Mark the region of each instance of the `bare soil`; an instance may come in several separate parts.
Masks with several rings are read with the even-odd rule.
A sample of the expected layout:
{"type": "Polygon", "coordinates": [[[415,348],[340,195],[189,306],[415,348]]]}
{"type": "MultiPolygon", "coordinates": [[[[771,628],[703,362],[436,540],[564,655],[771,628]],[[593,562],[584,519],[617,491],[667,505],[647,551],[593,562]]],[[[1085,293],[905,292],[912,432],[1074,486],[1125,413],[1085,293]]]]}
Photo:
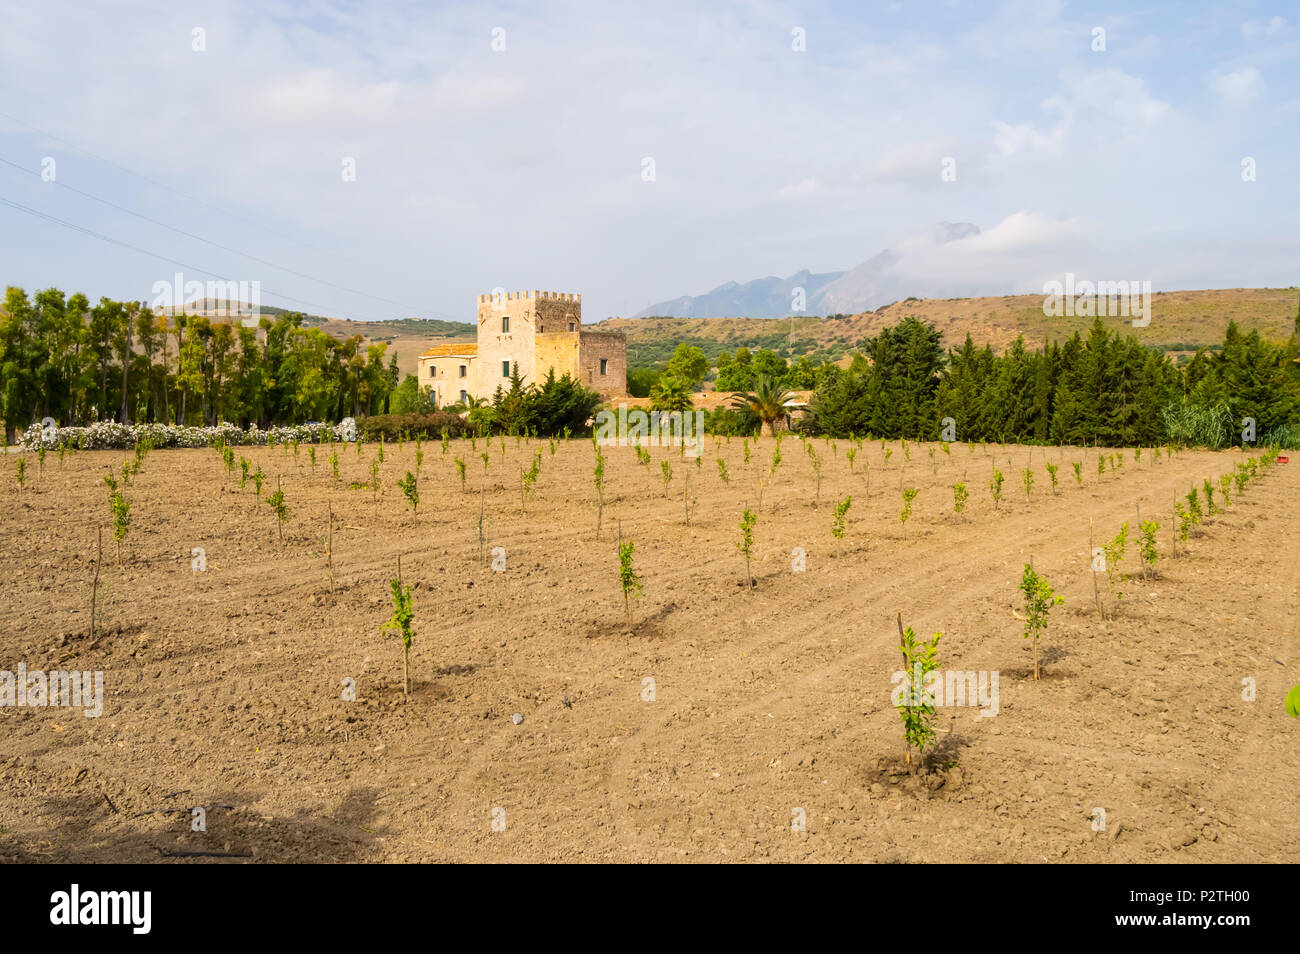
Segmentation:
{"type": "Polygon", "coordinates": [[[666,447],[644,468],[629,447],[609,448],[599,539],[590,443],[493,440],[485,476],[479,445],[425,443],[417,517],[395,484],[415,463],[415,445],[386,446],[378,502],[363,488],[377,446],[339,448],[341,480],[333,479],[323,446],[312,469],[306,447],[236,449],[270,476],[261,499],[210,450],[153,451],[128,489],[132,526],[116,565],[104,471],[129,455],[91,451],[29,464],[26,489],[5,473],[0,531],[0,670],[103,670],[104,715],[91,719],[70,708],[0,708],[0,861],[307,861],[702,861],[1283,862],[1299,860],[1297,731],[1281,700],[1300,679],[1296,603],[1300,580],[1300,467],[1278,463],[1172,555],[1173,500],[1242,460],[1241,452],[1183,451],[1171,460],[1127,454],[1121,471],[1098,478],[1094,449],[915,445],[864,445],[850,474],[846,441],[810,444],[823,459],[820,501],[808,453],[789,437],[759,509],[751,588],[737,544],[741,509],[758,507],[758,475],[769,471],[775,441],[721,443],[731,482],[721,481],[712,437],[698,466],[666,447]],[[923,637],[939,631],[942,668],[1000,672],[998,716],[965,706],[939,709],[939,745],[919,772],[908,772],[891,677],[900,668],[896,612],[923,637]],[[1131,541],[1113,619],[1099,620],[1089,550],[1137,518],[1161,521],[1159,577],[1145,581],[1131,541]],[[1064,595],[1040,647],[1042,678],[1034,682],[1017,584],[1028,560],[1064,595]],[[400,640],[384,631],[398,558],[416,610],[410,698],[403,698],[400,640]],[[645,585],[628,629],[616,570],[619,529],[645,585]],[[89,635],[96,526],[105,527],[99,634],[89,635]],[[291,514],[282,546],[265,495],[280,477],[291,514]],[[537,494],[521,506],[519,474],[542,449],[537,494]],[[831,537],[831,508],[852,494],[844,540],[831,537]],[[951,485],[965,473],[971,497],[965,515],[953,515],[951,485]],[[1007,477],[996,511],[987,486],[994,461],[1007,477]],[[900,485],[919,488],[912,518],[902,525],[900,485]],[[332,586],[326,556],[328,506],[335,512],[332,586]],[[452,458],[466,460],[470,491],[462,491],[452,458]],[[1060,488],[1052,493],[1044,460],[1060,464],[1060,488]],[[191,830],[192,807],[205,808],[207,832],[191,830]],[[1027,499],[1019,473],[1028,463],[1037,482],[1027,499]],[[480,560],[479,507],[483,504],[487,553],[480,560]],[[806,572],[792,571],[793,549],[806,551],[806,572]],[[504,547],[505,571],[492,570],[493,548],[504,547]],[[356,680],[357,701],[344,700],[344,680],[356,680]],[[694,503],[686,526],[685,481],[694,503]]]}

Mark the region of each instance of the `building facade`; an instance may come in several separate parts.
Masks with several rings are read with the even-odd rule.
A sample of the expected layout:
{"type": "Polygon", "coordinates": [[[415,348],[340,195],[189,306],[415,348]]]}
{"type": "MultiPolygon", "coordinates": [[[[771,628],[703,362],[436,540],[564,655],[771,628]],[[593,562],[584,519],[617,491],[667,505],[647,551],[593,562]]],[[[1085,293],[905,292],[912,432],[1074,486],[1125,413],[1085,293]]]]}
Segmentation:
{"type": "Polygon", "coordinates": [[[440,407],[461,400],[461,392],[490,400],[499,386],[507,390],[515,368],[526,384],[541,384],[552,370],[557,379],[566,375],[608,399],[626,396],[626,339],[623,333],[590,331],[582,329],[580,294],[535,291],[479,295],[477,306],[477,342],[472,345],[447,345],[431,348],[420,356],[418,373],[421,386],[432,386],[440,407]]]}
{"type": "Polygon", "coordinates": [[[479,396],[478,383],[477,345],[472,343],[436,346],[419,355],[418,376],[420,387],[431,389],[438,407],[464,402],[470,396],[479,396]]]}

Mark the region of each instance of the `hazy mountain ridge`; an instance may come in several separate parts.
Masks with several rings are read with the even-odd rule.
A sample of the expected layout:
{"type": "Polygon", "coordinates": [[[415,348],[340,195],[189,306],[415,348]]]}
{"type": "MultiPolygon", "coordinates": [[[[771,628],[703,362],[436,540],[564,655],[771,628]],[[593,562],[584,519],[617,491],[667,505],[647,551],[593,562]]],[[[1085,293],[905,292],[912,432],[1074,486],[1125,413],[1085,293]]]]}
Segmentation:
{"type": "Polygon", "coordinates": [[[795,288],[802,287],[805,295],[803,314],[817,315],[850,314],[871,310],[909,296],[939,297],[948,294],[956,294],[961,290],[945,288],[941,278],[926,287],[917,287],[915,279],[891,274],[908,253],[905,246],[946,244],[980,234],[979,227],[971,223],[952,223],[942,222],[899,246],[887,248],[846,271],[817,273],[804,269],[784,279],[771,276],[743,283],[729,281],[702,295],[678,297],[650,305],[632,317],[711,318],[715,317],[778,318],[794,314],[793,297],[795,288]]]}
{"type": "Polygon", "coordinates": [[[840,272],[815,274],[804,269],[786,278],[770,276],[741,284],[734,281],[727,282],[700,296],[684,296],[651,305],[634,317],[664,316],[669,317],[694,318],[727,316],[780,317],[791,313],[792,298],[795,288],[802,287],[809,302],[846,273],[840,272]]]}

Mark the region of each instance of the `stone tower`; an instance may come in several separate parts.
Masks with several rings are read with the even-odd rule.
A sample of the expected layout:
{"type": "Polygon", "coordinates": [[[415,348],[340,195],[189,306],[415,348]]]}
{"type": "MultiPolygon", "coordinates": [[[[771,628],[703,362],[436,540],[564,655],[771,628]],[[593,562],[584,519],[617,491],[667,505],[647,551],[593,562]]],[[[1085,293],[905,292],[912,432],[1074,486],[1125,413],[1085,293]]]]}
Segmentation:
{"type": "Polygon", "coordinates": [[[626,340],[624,334],[583,331],[581,316],[581,295],[533,290],[529,292],[502,292],[478,297],[477,352],[479,395],[490,398],[498,386],[508,389],[511,372],[516,366],[525,383],[542,383],[553,369],[557,378],[566,375],[609,398],[626,394],[626,340]]]}

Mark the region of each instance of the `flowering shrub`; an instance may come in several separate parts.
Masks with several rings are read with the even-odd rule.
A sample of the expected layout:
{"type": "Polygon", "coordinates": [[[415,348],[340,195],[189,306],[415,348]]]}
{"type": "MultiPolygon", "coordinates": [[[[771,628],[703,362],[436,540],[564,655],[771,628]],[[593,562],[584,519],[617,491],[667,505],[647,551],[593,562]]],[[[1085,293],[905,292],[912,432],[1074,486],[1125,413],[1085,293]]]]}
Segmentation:
{"type": "Polygon", "coordinates": [[[146,440],[155,448],[192,448],[213,446],[219,442],[229,446],[287,444],[295,441],[317,443],[328,441],[332,435],[334,441],[350,441],[356,439],[356,422],[351,418],[346,418],[336,426],[315,422],[297,425],[277,426],[262,431],[254,423],[246,430],[227,422],[213,427],[177,426],[156,423],[127,425],[115,422],[99,422],[83,427],[58,427],[35,423],[19,436],[18,443],[24,450],[56,449],[67,443],[82,450],[131,449],[141,440],[146,440]]]}

